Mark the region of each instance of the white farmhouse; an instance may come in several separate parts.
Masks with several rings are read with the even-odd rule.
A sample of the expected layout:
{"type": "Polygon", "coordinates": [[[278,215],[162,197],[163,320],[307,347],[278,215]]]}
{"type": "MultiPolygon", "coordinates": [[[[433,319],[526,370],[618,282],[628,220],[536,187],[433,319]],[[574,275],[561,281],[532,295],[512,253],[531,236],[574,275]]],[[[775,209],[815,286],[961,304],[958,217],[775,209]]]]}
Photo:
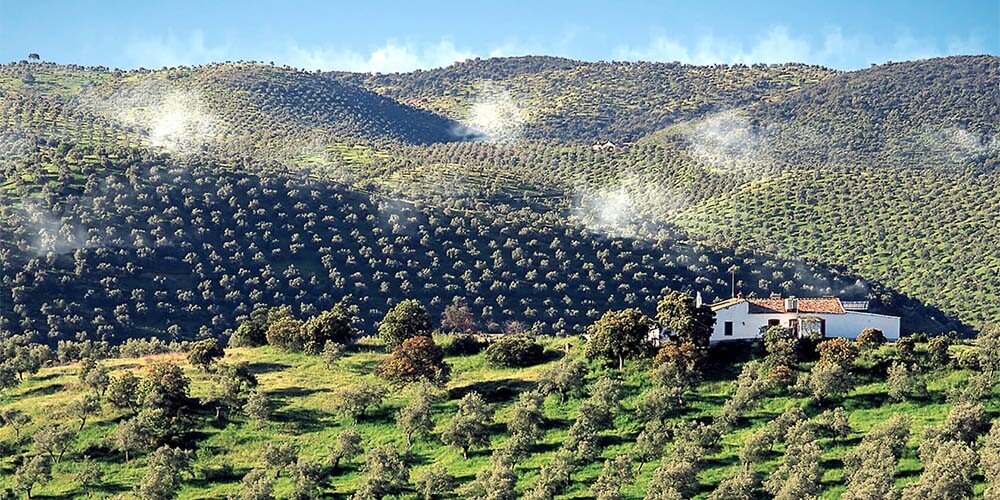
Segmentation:
{"type": "Polygon", "coordinates": [[[766,299],[737,297],[709,305],[717,319],[711,339],[712,343],[729,340],[746,340],[760,338],[767,328],[777,325],[791,328],[801,336],[811,333],[817,333],[824,337],[841,337],[853,339],[866,328],[874,328],[882,331],[888,340],[898,340],[900,333],[900,317],[867,312],[867,301],[847,302],[835,297],[801,298],[773,296],[766,299]]]}

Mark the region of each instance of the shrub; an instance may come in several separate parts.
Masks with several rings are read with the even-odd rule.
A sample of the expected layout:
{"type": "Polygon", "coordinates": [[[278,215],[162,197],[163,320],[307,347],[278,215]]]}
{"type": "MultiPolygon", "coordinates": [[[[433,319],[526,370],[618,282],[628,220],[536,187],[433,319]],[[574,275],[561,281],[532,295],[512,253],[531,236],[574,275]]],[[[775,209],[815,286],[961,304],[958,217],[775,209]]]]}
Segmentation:
{"type": "Polygon", "coordinates": [[[845,369],[850,369],[858,355],[858,348],[854,343],[845,338],[834,338],[822,342],[817,345],[817,350],[819,354],[819,363],[831,363],[836,364],[845,369]]]}
{"type": "Polygon", "coordinates": [[[767,353],[767,364],[770,366],[778,366],[783,365],[790,366],[794,364],[797,359],[797,355],[799,346],[799,339],[795,336],[793,331],[789,328],[778,326],[773,326],[767,329],[763,336],[765,349],[767,353]]]}
{"type": "Polygon", "coordinates": [[[230,338],[228,344],[233,347],[253,347],[263,345],[267,343],[266,333],[268,325],[269,310],[265,308],[257,308],[250,314],[250,318],[240,324],[230,338]]]}
{"type": "Polygon", "coordinates": [[[270,323],[266,331],[266,336],[268,344],[286,351],[299,351],[303,349],[302,341],[300,333],[303,322],[290,316],[283,316],[270,323]]]}
{"type": "Polygon", "coordinates": [[[303,324],[300,333],[301,338],[300,342],[307,353],[318,354],[329,340],[337,344],[348,345],[352,343],[357,330],[353,327],[354,316],[350,309],[342,303],[338,303],[330,310],[325,311],[316,316],[311,318],[303,324]]]}
{"type": "Polygon", "coordinates": [[[196,342],[192,345],[187,357],[189,363],[200,368],[203,371],[207,372],[213,363],[224,356],[224,350],[217,340],[213,339],[207,339],[196,342]]]}
{"type": "Polygon", "coordinates": [[[126,339],[118,348],[118,352],[121,357],[128,358],[135,358],[171,352],[173,349],[171,345],[155,337],[150,339],[132,338],[126,339]]]}
{"type": "Polygon", "coordinates": [[[947,337],[943,336],[935,336],[928,341],[927,350],[930,363],[936,367],[944,367],[950,362],[949,349],[951,343],[947,337]]]}
{"type": "Polygon", "coordinates": [[[507,335],[492,343],[486,350],[486,360],[492,365],[502,367],[522,367],[534,365],[543,361],[544,355],[542,346],[529,336],[521,335],[507,335]]]}
{"type": "Polygon", "coordinates": [[[895,344],[897,351],[897,358],[904,363],[913,363],[917,361],[915,348],[916,342],[914,336],[900,338],[895,344]]]}
{"type": "Polygon", "coordinates": [[[856,337],[856,342],[861,349],[870,349],[878,347],[885,344],[887,340],[884,334],[881,330],[874,328],[866,328],[856,337]]]}
{"type": "Polygon", "coordinates": [[[418,336],[407,339],[397,348],[393,352],[391,356],[382,362],[379,373],[385,379],[400,382],[413,382],[421,380],[441,384],[448,380],[450,373],[450,367],[444,360],[444,351],[428,336],[418,336]]]}
{"type": "Polygon", "coordinates": [[[475,355],[482,351],[484,344],[476,336],[469,334],[457,334],[452,337],[451,341],[445,348],[447,354],[454,356],[462,356],[475,355]]]}

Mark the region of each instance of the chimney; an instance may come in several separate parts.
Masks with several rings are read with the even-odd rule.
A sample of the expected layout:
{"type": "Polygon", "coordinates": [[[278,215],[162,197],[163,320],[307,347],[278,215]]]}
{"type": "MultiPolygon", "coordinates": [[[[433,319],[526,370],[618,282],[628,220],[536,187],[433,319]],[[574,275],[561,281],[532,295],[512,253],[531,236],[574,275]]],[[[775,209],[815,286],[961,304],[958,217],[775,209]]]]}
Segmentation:
{"type": "Polygon", "coordinates": [[[797,299],[793,296],[788,298],[784,299],[784,307],[786,312],[797,312],[797,299]]]}

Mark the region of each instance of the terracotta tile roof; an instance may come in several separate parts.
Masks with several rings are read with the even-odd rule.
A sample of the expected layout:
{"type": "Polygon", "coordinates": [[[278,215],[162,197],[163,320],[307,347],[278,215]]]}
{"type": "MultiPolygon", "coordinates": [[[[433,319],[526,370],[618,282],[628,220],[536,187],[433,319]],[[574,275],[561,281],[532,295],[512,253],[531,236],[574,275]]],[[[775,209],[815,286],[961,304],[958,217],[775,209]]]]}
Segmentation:
{"type": "MultiPolygon", "coordinates": [[[[835,297],[818,297],[816,298],[797,298],[798,312],[802,313],[825,314],[844,314],[845,311],[839,299],[835,297]]],[[[749,312],[757,314],[778,313],[786,313],[784,298],[764,299],[758,299],[747,299],[750,303],[749,312]]]]}

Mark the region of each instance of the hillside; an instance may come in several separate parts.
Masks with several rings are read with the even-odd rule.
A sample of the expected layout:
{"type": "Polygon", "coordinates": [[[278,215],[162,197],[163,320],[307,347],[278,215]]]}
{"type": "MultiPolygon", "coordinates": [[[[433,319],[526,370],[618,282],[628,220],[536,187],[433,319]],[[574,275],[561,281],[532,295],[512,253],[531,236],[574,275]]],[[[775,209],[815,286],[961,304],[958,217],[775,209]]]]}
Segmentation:
{"type": "Polygon", "coordinates": [[[431,71],[396,74],[322,73],[244,62],[132,71],[27,62],[0,65],[0,497],[197,498],[470,498],[478,500],[593,498],[777,498],[990,498],[1000,479],[1000,329],[1000,148],[1000,58],[982,56],[895,63],[847,73],[807,65],[701,66],[655,63],[590,63],[546,56],[474,60],[431,71]],[[735,295],[830,296],[869,302],[873,312],[902,316],[903,339],[889,344],[878,330],[866,329],[857,340],[816,338],[779,326],[752,343],[708,345],[712,314],[694,300],[721,301],[735,295]],[[652,326],[670,334],[650,341],[652,326]]]}
{"type": "MultiPolygon", "coordinates": [[[[975,416],[946,415],[963,404],[950,399],[975,373],[954,365],[970,345],[953,345],[950,365],[931,368],[927,344],[918,344],[916,354],[927,370],[919,377],[927,382],[927,394],[896,401],[888,397],[884,361],[899,356],[894,346],[863,352],[856,363],[857,383],[843,399],[822,402],[777,383],[759,397],[739,403],[749,389],[762,390],[749,369],[734,383],[746,354],[716,352],[728,364],[710,366],[701,382],[683,396],[684,403],[667,413],[662,427],[672,436],[650,454],[634,479],[622,482],[622,498],[641,499],[649,488],[687,487],[660,479],[661,464],[677,463],[686,452],[680,422],[700,422],[723,431],[718,441],[709,439],[692,476],[692,498],[706,498],[737,471],[748,453],[759,453],[751,468],[757,475],[756,490],[795,460],[796,446],[782,438],[756,452],[746,443],[790,416],[809,426],[819,447],[818,498],[837,499],[845,490],[843,461],[863,448],[871,429],[906,414],[898,465],[889,464],[889,487],[903,488],[917,481],[930,481],[924,448],[933,427],[944,432],[956,425],[971,425],[972,445],[990,451],[978,436],[989,428],[982,425],[1000,414],[1000,391],[984,398],[986,422],[975,422],[975,416]],[[842,408],[848,428],[830,427],[833,408],[842,408]],[[738,408],[739,416],[732,424],[723,424],[723,414],[738,408]]],[[[378,345],[366,340],[328,368],[320,357],[282,352],[272,347],[229,349],[221,362],[231,367],[244,362],[273,411],[260,427],[236,409],[219,422],[214,417],[216,376],[189,365],[181,352],[109,360],[102,363],[113,380],[128,372],[144,378],[157,363],[178,362],[190,380],[191,430],[166,439],[194,450],[190,465],[179,474],[179,498],[220,498],[249,489],[243,477],[276,461],[277,445],[291,446],[291,465],[273,470],[273,492],[279,498],[289,498],[302,476],[300,465],[314,463],[311,483],[323,497],[347,498],[365,481],[364,460],[376,446],[388,444],[405,451],[406,439],[396,422],[396,413],[414,399],[413,390],[396,386],[355,423],[335,408],[352,388],[384,383],[370,373],[385,357],[378,345]],[[332,463],[340,432],[351,428],[360,433],[364,454],[332,463]]],[[[548,352],[544,363],[524,368],[492,367],[482,354],[446,357],[452,368],[451,380],[431,408],[433,426],[427,435],[416,435],[406,460],[412,466],[411,480],[402,480],[402,498],[418,498],[417,480],[438,465],[456,480],[435,490],[443,497],[469,497],[476,478],[495,464],[498,451],[506,446],[524,395],[541,387],[547,371],[562,364],[555,360],[568,345],[570,359],[582,359],[587,372],[585,387],[562,398],[553,392],[541,400],[541,434],[514,466],[516,495],[525,495],[543,481],[571,431],[602,378],[622,380],[621,407],[611,406],[613,421],[597,432],[597,452],[575,464],[557,498],[590,498],[605,461],[620,455],[645,456],[636,443],[638,435],[657,428],[641,410],[657,387],[648,374],[649,360],[636,362],[619,374],[583,357],[580,342],[542,338],[548,352]],[[457,448],[440,442],[462,397],[474,391],[484,394],[489,410],[488,441],[473,448],[467,460],[457,448]]],[[[99,409],[89,414],[82,425],[70,408],[92,390],[80,379],[80,363],[41,369],[18,386],[0,392],[0,413],[9,416],[16,410],[31,418],[27,423],[0,427],[0,439],[5,451],[0,463],[0,487],[14,487],[18,455],[41,446],[31,438],[65,426],[70,435],[66,450],[52,466],[52,481],[40,481],[31,492],[36,498],[85,496],[78,474],[87,456],[102,474],[86,488],[98,498],[126,496],[151,473],[152,449],[137,444],[127,461],[113,436],[134,417],[129,409],[117,409],[106,395],[99,409]]],[[[972,487],[979,497],[986,486],[977,473],[972,487]]],[[[438,338],[446,347],[454,339],[447,336],[438,338]]],[[[807,370],[813,363],[803,362],[799,370],[807,370]]]]}
{"type": "Polygon", "coordinates": [[[136,333],[182,338],[227,334],[251,311],[261,306],[288,304],[307,316],[342,299],[361,307],[361,325],[372,328],[390,306],[409,296],[423,301],[437,318],[447,305],[462,299],[473,308],[482,328],[496,332],[513,322],[540,332],[578,333],[607,308],[641,307],[649,313],[661,293],[672,288],[702,293],[707,301],[729,296],[731,271],[744,292],[856,297],[874,294],[880,307],[903,313],[911,323],[946,329],[954,326],[927,308],[878,285],[815,263],[777,259],[748,252],[721,251],[689,243],[684,233],[659,224],[640,230],[656,239],[610,233],[597,221],[590,227],[561,220],[560,216],[510,204],[486,205],[458,200],[440,207],[390,198],[276,171],[261,176],[211,164],[192,163],[130,151],[79,148],[63,143],[55,147],[38,147],[33,154],[7,165],[1,231],[4,261],[4,329],[50,339],[120,340],[136,333]],[[45,173],[36,172],[39,164],[48,166],[45,173]]]}
{"type": "Polygon", "coordinates": [[[177,152],[189,152],[205,148],[222,149],[224,154],[259,155],[288,158],[322,149],[326,141],[361,140],[386,141],[419,144],[459,140],[472,133],[457,123],[433,114],[407,106],[355,86],[344,85],[330,77],[300,70],[253,64],[216,64],[193,68],[178,68],[159,70],[111,71],[103,68],[77,69],[42,63],[5,65],[0,70],[0,88],[19,95],[56,98],[59,104],[80,113],[92,114],[143,133],[151,145],[177,152]]]}
{"type": "Polygon", "coordinates": [[[434,70],[395,75],[349,76],[348,80],[358,82],[379,93],[475,126],[489,134],[495,128],[497,135],[512,134],[534,140],[551,140],[588,144],[598,141],[631,142],[670,124],[698,117],[710,112],[739,107],[756,101],[773,99],[831,76],[834,72],[824,68],[802,65],[707,66],[703,67],[673,63],[581,62],[541,57],[519,57],[469,61],[434,70]]]}
{"type": "Polygon", "coordinates": [[[532,57],[472,61],[437,70],[395,75],[318,74],[246,62],[132,72],[18,62],[0,67],[0,148],[4,208],[0,228],[5,328],[56,340],[84,331],[91,338],[118,338],[135,328],[146,334],[192,336],[205,331],[223,335],[257,304],[288,304],[305,312],[348,296],[363,307],[362,320],[371,326],[393,302],[415,295],[439,315],[450,301],[464,298],[482,315],[482,326],[498,330],[512,320],[551,333],[578,332],[600,313],[595,304],[650,307],[664,288],[702,292],[707,300],[727,298],[734,272],[737,290],[745,294],[835,294],[873,299],[884,312],[903,315],[905,331],[970,331],[997,316],[1000,256],[992,243],[998,237],[995,133],[997,57],[967,57],[900,63],[842,74],[803,65],[702,67],[644,63],[592,63],[532,57]],[[503,91],[504,103],[547,106],[505,140],[459,141],[455,133],[482,80],[503,91]],[[589,147],[612,129],[641,141],[603,151],[589,147]],[[919,149],[921,137],[939,138],[934,150],[919,149]],[[589,109],[608,115],[596,121],[581,118],[589,109]],[[185,318],[162,323],[179,310],[185,318]]]}

